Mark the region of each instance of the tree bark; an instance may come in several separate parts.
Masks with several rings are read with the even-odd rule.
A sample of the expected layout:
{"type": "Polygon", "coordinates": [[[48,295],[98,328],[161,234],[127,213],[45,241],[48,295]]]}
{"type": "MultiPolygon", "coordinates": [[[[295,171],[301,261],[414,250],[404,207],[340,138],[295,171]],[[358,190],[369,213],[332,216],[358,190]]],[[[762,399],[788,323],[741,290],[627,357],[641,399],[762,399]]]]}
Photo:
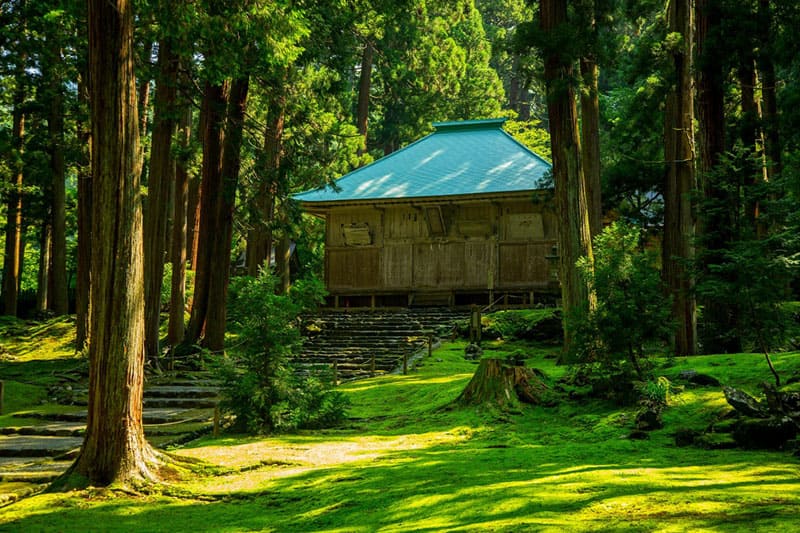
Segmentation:
{"type": "Polygon", "coordinates": [[[44,221],[41,228],[40,239],[39,243],[40,247],[40,252],[37,282],[37,294],[36,311],[43,312],[47,310],[49,306],[49,295],[48,291],[50,286],[49,277],[51,257],[52,231],[52,226],[48,221],[44,221]]]}
{"type": "MultiPolygon", "coordinates": [[[[572,62],[564,58],[561,50],[547,50],[545,54],[545,79],[547,87],[548,109],[552,148],[556,203],[559,215],[559,245],[561,293],[565,319],[564,352],[569,353],[572,341],[572,334],[569,317],[579,312],[593,310],[596,299],[575,265],[580,257],[587,257],[589,261],[593,261],[587,199],[582,164],[580,139],[578,132],[575,93],[571,83],[573,76],[572,62]]],[[[565,0],[540,0],[540,28],[546,33],[557,32],[567,21],[567,9],[565,0]]]]}
{"type": "MultiPolygon", "coordinates": [[[[697,89],[700,141],[700,165],[703,196],[715,208],[703,210],[700,235],[703,248],[702,262],[704,271],[710,272],[712,265],[719,264],[724,261],[723,252],[733,240],[736,233],[736,221],[733,214],[738,210],[739,200],[731,195],[720,182],[724,178],[714,175],[726,147],[725,138],[724,73],[720,57],[722,16],[717,0],[697,0],[695,7],[696,18],[697,74],[697,89]]],[[[716,298],[707,298],[704,302],[704,329],[703,348],[706,353],[737,353],[741,351],[741,337],[736,333],[739,313],[735,306],[721,302],[716,298]]]]}
{"type": "Polygon", "coordinates": [[[255,218],[252,222],[252,228],[248,234],[246,257],[246,263],[248,275],[257,276],[260,270],[270,258],[273,245],[272,224],[274,220],[275,202],[278,184],[280,179],[281,163],[283,152],[282,144],[285,116],[285,95],[279,90],[280,94],[271,100],[268,112],[268,123],[265,129],[262,171],[255,203],[255,218]]]}
{"type": "Polygon", "coordinates": [[[519,366],[509,364],[505,359],[493,358],[485,358],[480,360],[479,364],[472,378],[455,402],[461,405],[479,405],[488,403],[503,406],[515,406],[520,401],[533,404],[542,404],[547,403],[546,394],[549,388],[534,370],[519,366]]]}
{"type": "Polygon", "coordinates": [[[25,116],[23,109],[26,94],[21,66],[17,76],[17,85],[13,99],[12,126],[12,145],[14,149],[14,157],[11,178],[7,195],[4,262],[3,267],[3,314],[16,316],[18,299],[22,250],[21,245],[23,195],[22,191],[23,179],[23,160],[25,125],[25,116]]]}
{"type": "MultiPolygon", "coordinates": [[[[81,141],[81,163],[78,170],[78,178],[77,193],[78,197],[77,222],[77,265],[76,288],[76,350],[81,351],[87,346],[90,338],[90,303],[91,279],[90,272],[91,250],[92,189],[91,172],[91,127],[87,128],[83,121],[79,121],[77,126],[78,136],[81,141]]],[[[88,110],[88,88],[83,80],[87,77],[82,74],[78,86],[78,96],[82,106],[88,110]]]]}
{"type": "Polygon", "coordinates": [[[249,77],[235,79],[232,85],[229,98],[222,167],[222,188],[217,207],[218,228],[212,251],[211,263],[213,267],[210,272],[209,281],[206,328],[204,346],[212,351],[224,351],[224,337],[226,326],[226,302],[230,272],[230,260],[233,225],[233,215],[238,178],[241,163],[240,154],[243,137],[244,123],[249,85],[249,77]]]}
{"type": "MultiPolygon", "coordinates": [[[[755,67],[755,59],[753,55],[747,54],[743,58],[737,70],[741,96],[740,138],[744,147],[751,150],[753,155],[760,151],[759,141],[760,137],[760,119],[755,90],[757,78],[755,67]]],[[[745,218],[750,230],[755,235],[757,231],[756,225],[758,216],[759,206],[757,201],[754,197],[753,188],[756,184],[761,167],[754,164],[754,160],[751,158],[744,162],[743,191],[745,218]]]]}
{"type": "MultiPolygon", "coordinates": [[[[186,252],[190,270],[195,271],[197,266],[197,251],[199,236],[199,229],[201,198],[201,178],[198,176],[188,176],[187,217],[187,225],[186,252]]],[[[204,131],[202,125],[200,125],[200,132],[204,131]]]]}
{"type": "Polygon", "coordinates": [[[217,266],[212,264],[214,242],[223,237],[219,234],[218,207],[222,190],[222,169],[223,129],[225,114],[227,82],[216,85],[206,82],[204,94],[203,109],[205,128],[203,146],[202,180],[200,191],[198,229],[196,233],[197,245],[193,251],[196,255],[195,282],[190,319],[187,327],[183,345],[187,348],[197,343],[205,329],[208,306],[210,271],[217,266]]]}
{"type": "Polygon", "coordinates": [[[364,46],[361,63],[361,69],[358,88],[357,121],[357,126],[359,134],[363,139],[363,146],[358,149],[358,156],[361,156],[366,151],[368,136],[368,124],[370,97],[371,81],[371,76],[373,61],[374,48],[371,41],[368,39],[364,46]]]}
{"type": "Polygon", "coordinates": [[[157,454],[145,440],[142,423],[142,397],[144,374],[144,328],[142,219],[140,189],[141,158],[136,105],[136,88],[133,65],[133,8],[129,0],[89,0],[89,60],[92,137],[94,141],[92,157],[93,198],[97,206],[92,221],[91,270],[92,274],[91,339],[89,346],[89,393],[87,426],[83,445],[74,465],[67,474],[75,473],[94,485],[125,484],[157,480],[158,475],[154,467],[158,460],[157,454]]]}
{"type": "MultiPolygon", "coordinates": [[[[172,250],[171,254],[172,268],[170,307],[168,330],[168,341],[171,346],[176,346],[182,341],[185,333],[184,313],[185,303],[186,255],[187,219],[186,215],[188,195],[188,170],[183,159],[179,159],[176,164],[173,212],[172,241],[172,250]]],[[[188,148],[191,136],[192,114],[191,107],[186,105],[179,129],[179,139],[184,153],[188,148]]]]}
{"type": "Polygon", "coordinates": [[[664,231],[662,249],[662,277],[672,300],[673,315],[676,321],[676,329],[673,342],[675,354],[681,356],[697,353],[696,330],[696,306],[693,294],[693,281],[686,266],[694,257],[693,241],[695,228],[691,196],[696,187],[695,180],[693,70],[693,14],[690,0],[674,0],[669,3],[668,20],[670,32],[680,34],[683,38],[682,45],[673,51],[674,82],[667,97],[665,116],[665,157],[667,164],[664,189],[664,231]]]}
{"type": "Polygon", "coordinates": [[[284,228],[276,253],[276,270],[281,282],[278,287],[280,294],[287,294],[291,285],[291,239],[287,232],[288,228],[284,228]]]}
{"type": "Polygon", "coordinates": [[[772,58],[772,36],[774,24],[770,0],[760,0],[758,11],[759,22],[758,27],[760,31],[759,40],[759,53],[757,58],[761,79],[761,84],[763,125],[765,140],[766,170],[767,179],[771,180],[773,176],[781,173],[782,163],[778,118],[776,90],[776,77],[774,64],[772,58]]]}
{"type": "Polygon", "coordinates": [[[601,198],[600,138],[599,127],[600,114],[599,103],[599,70],[595,57],[587,57],[580,58],[580,67],[583,83],[580,95],[581,113],[581,147],[582,163],[585,179],[591,237],[593,238],[603,230],[603,216],[601,198]]]}
{"type": "Polygon", "coordinates": [[[165,37],[159,44],[158,75],[155,101],[154,124],[150,163],[151,168],[148,187],[147,212],[144,227],[145,293],[145,354],[149,360],[157,362],[160,354],[159,339],[159,328],[161,305],[161,291],[164,271],[168,200],[171,183],[174,179],[175,163],[171,153],[171,146],[175,125],[175,105],[177,81],[178,59],[172,48],[171,44],[165,37]]]}
{"type": "Polygon", "coordinates": [[[66,255],[66,203],[64,141],[64,111],[60,64],[62,60],[61,50],[56,43],[52,48],[51,64],[49,69],[50,87],[50,107],[48,121],[48,127],[50,139],[50,167],[52,179],[52,253],[52,291],[48,296],[48,305],[58,317],[69,313],[66,255]]]}

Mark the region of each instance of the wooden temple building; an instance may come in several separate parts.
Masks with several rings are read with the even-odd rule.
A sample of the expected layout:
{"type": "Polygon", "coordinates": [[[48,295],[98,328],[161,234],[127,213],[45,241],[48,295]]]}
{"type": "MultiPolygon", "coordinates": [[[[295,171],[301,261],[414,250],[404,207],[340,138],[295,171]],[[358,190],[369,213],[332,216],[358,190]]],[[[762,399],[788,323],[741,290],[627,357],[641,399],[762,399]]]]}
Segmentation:
{"type": "Polygon", "coordinates": [[[538,295],[552,294],[559,289],[556,275],[557,237],[556,216],[546,194],[535,189],[539,180],[552,166],[502,130],[504,119],[433,123],[435,131],[400,150],[341,177],[331,186],[294,195],[303,209],[326,220],[325,283],[330,295],[329,305],[338,308],[483,305],[493,303],[509,306],[533,304],[538,295]]]}

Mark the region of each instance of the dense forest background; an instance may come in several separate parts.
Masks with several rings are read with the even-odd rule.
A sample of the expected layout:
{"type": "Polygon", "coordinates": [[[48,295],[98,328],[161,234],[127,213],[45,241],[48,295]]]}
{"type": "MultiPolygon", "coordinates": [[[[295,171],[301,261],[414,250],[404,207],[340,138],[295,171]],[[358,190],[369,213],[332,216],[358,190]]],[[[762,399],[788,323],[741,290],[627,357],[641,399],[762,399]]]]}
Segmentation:
{"type": "MultiPolygon", "coordinates": [[[[291,193],[322,185],[429,132],[433,121],[509,116],[506,129],[554,164],[553,181],[561,212],[581,212],[581,226],[560,232],[565,307],[595,307],[593,291],[573,267],[580,256],[591,256],[591,240],[609,220],[623,219],[641,230],[649,247],[662,247],[661,272],[672,307],[675,353],[736,352],[779,333],[779,321],[762,318],[795,291],[800,177],[800,63],[795,29],[800,25],[800,5],[766,0],[594,0],[525,2],[521,0],[292,1],[170,2],[156,0],[135,2],[134,34],[144,220],[145,348],[149,359],[161,356],[159,321],[162,310],[170,309],[168,346],[179,348],[202,343],[212,351],[224,348],[226,295],[230,275],[257,275],[274,247],[279,288],[289,287],[288,251],[295,249],[302,275],[321,271],[321,222],[301,216],[290,200],[291,193]]],[[[2,178],[3,258],[2,310],[8,315],[77,313],[78,345],[87,343],[92,213],[90,158],[93,142],[89,125],[87,7],[80,1],[2,0],[0,6],[0,174],[2,178]]]]}

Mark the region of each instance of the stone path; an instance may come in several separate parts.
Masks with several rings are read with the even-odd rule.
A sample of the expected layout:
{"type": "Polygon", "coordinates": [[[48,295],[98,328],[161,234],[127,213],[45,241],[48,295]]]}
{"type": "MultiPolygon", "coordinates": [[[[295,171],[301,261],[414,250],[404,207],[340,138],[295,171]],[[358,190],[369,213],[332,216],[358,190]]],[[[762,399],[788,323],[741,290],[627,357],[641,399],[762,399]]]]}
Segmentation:
{"type": "MultiPolygon", "coordinates": [[[[21,419],[21,425],[0,428],[0,505],[8,504],[37,490],[43,484],[49,483],[68,468],[82,444],[87,414],[86,409],[65,408],[61,413],[28,412],[12,415],[21,419]]],[[[143,415],[145,434],[153,445],[160,447],[186,442],[212,430],[215,407],[219,400],[219,385],[214,379],[189,379],[185,376],[166,376],[152,380],[145,388],[143,415]]],[[[77,404],[85,403],[85,391],[81,391],[84,398],[78,398],[77,404]]]]}

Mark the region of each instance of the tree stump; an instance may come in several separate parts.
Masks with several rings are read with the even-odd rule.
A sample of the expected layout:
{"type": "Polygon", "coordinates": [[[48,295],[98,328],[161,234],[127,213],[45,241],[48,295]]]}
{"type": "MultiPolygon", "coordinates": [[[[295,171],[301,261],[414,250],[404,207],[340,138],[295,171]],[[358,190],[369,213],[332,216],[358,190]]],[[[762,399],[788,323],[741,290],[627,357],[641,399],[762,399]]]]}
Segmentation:
{"type": "Polygon", "coordinates": [[[535,370],[520,366],[513,365],[507,360],[499,358],[486,358],[480,360],[479,365],[470,381],[455,402],[462,405],[476,405],[488,403],[493,403],[501,406],[514,405],[519,401],[538,405],[548,403],[547,394],[550,388],[540,377],[535,370]]]}

